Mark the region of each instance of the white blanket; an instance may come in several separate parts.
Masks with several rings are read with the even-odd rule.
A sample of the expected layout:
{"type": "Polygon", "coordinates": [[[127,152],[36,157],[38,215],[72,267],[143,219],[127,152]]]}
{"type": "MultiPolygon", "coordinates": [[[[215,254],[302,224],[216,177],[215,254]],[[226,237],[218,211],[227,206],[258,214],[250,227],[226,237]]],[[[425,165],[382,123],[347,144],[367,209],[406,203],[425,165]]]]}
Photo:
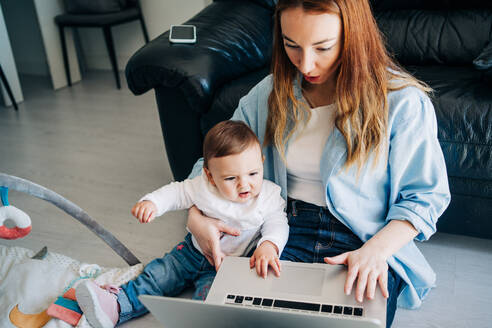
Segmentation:
{"type": "MultiPolygon", "coordinates": [[[[63,294],[64,289],[75,280],[99,269],[99,275],[93,280],[100,285],[109,284],[120,285],[134,278],[143,271],[143,264],[122,268],[106,268],[93,264],[82,263],[66,256],[60,254],[49,252],[43,260],[36,260],[30,259],[36,252],[24,248],[16,247],[9,247],[0,245],[0,328],[16,328],[9,319],[9,315],[16,306],[23,314],[37,314],[46,310],[50,304],[63,294]]],[[[68,328],[73,327],[66,322],[53,318],[43,327],[52,328],[68,328]]],[[[91,328],[83,315],[77,326],[91,328]]],[[[78,280],[73,287],[82,281],[78,280]]]]}

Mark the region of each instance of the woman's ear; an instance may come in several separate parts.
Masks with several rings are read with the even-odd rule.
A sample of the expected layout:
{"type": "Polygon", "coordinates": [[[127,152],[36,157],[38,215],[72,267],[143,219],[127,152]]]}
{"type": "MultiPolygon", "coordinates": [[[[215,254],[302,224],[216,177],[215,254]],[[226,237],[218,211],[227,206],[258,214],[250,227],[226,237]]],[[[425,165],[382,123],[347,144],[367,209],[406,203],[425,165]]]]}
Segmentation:
{"type": "Polygon", "coordinates": [[[214,186],[216,186],[215,182],[214,181],[211,173],[209,169],[205,168],[203,168],[204,172],[205,172],[209,182],[214,186]]]}

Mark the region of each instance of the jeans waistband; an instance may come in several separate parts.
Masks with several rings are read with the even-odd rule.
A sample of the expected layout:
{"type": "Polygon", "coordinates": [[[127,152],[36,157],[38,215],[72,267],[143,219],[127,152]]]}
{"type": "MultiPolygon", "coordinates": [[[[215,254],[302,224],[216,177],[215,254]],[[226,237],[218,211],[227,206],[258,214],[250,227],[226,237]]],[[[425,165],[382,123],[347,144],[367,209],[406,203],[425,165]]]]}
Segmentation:
{"type": "Polygon", "coordinates": [[[289,219],[289,225],[291,228],[290,232],[292,233],[294,228],[303,228],[314,229],[318,231],[315,238],[319,237],[320,232],[325,231],[325,234],[328,230],[330,235],[333,239],[333,233],[336,232],[351,236],[355,240],[357,240],[357,245],[361,243],[359,238],[346,226],[337,219],[330,211],[327,207],[317,206],[317,205],[299,200],[288,198],[287,205],[287,212],[292,215],[289,219]]]}
{"type": "Polygon", "coordinates": [[[326,212],[330,214],[331,214],[328,210],[326,206],[320,206],[310,203],[295,199],[289,198],[288,197],[287,204],[287,209],[288,211],[292,211],[293,215],[296,215],[297,211],[301,210],[305,210],[315,212],[326,212]]]}

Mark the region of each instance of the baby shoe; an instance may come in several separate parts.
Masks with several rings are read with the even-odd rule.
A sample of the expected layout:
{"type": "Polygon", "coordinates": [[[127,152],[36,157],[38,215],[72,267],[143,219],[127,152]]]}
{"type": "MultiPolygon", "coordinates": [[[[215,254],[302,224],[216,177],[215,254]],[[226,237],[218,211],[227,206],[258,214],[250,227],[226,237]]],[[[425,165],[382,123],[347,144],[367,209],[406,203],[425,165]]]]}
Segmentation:
{"type": "Polygon", "coordinates": [[[93,282],[94,281],[87,280],[78,285],[75,292],[77,301],[88,322],[95,328],[113,328],[117,324],[119,317],[119,307],[116,294],[118,293],[117,287],[109,286],[100,287],[93,282]]]}

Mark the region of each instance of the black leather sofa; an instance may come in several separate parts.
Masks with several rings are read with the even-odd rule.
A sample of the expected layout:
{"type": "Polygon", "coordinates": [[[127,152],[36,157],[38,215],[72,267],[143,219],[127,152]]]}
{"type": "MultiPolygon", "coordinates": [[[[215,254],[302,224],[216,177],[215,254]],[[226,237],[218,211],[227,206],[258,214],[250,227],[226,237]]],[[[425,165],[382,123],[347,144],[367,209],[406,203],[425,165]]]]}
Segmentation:
{"type": "MultiPolygon", "coordinates": [[[[438,231],[492,238],[492,86],[490,65],[492,65],[492,9],[489,1],[475,0],[462,1],[452,0],[374,0],[371,4],[388,46],[399,63],[416,76],[429,84],[435,91],[432,99],[437,114],[439,129],[438,135],[446,161],[452,198],[451,204],[438,223],[438,231]]],[[[169,44],[167,31],[136,52],[127,64],[126,73],[129,88],[137,95],[154,88],[162,130],[170,166],[176,180],[186,179],[197,158],[201,157],[203,136],[216,122],[230,118],[240,98],[269,72],[271,49],[274,0],[215,1],[186,23],[197,26],[197,43],[193,45],[169,44]]]]}

